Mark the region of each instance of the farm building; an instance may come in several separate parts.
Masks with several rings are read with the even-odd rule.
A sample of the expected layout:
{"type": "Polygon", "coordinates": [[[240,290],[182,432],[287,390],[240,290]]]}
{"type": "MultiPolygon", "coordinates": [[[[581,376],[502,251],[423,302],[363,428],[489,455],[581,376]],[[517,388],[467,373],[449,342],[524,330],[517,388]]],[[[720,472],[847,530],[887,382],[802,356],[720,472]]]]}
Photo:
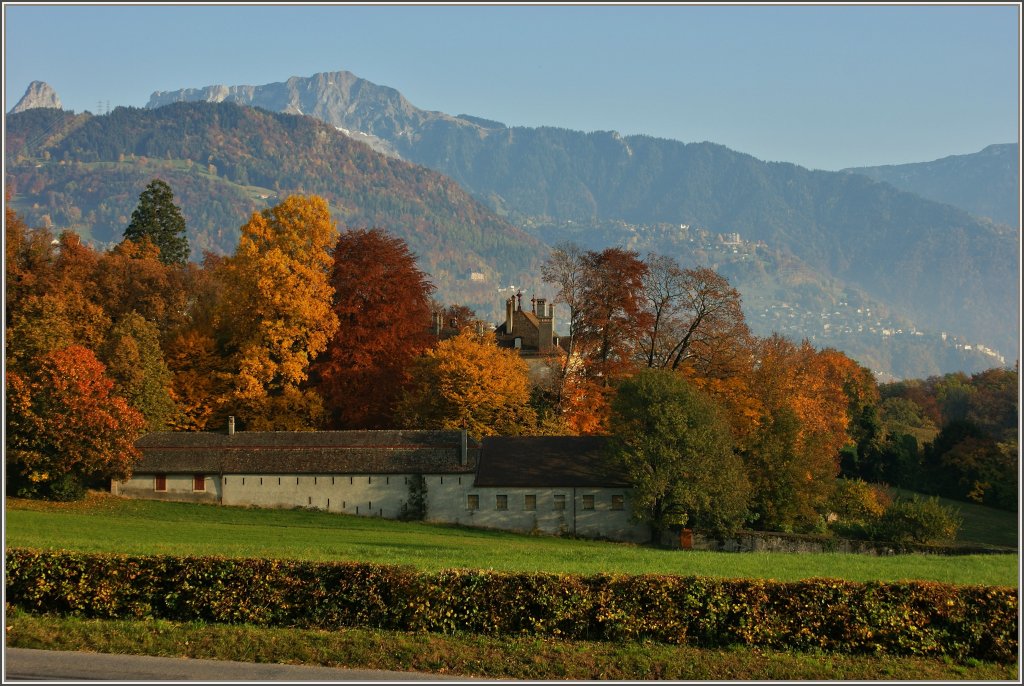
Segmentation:
{"type": "Polygon", "coordinates": [[[235,432],[231,423],[227,432],[162,432],[145,435],[136,442],[143,454],[129,480],[111,483],[112,493],[133,497],[274,508],[307,507],[332,512],[397,519],[417,510],[417,500],[423,500],[426,521],[508,530],[643,542],[649,539],[648,527],[631,522],[628,479],[604,462],[603,437],[489,437],[477,442],[461,431],[421,431],[235,432]]]}

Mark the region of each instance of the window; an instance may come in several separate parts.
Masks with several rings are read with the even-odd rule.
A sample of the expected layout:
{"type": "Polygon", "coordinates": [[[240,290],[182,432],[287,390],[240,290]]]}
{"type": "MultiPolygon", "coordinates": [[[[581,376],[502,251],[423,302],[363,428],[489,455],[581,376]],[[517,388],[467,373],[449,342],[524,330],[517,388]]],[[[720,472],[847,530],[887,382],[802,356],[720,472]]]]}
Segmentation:
{"type": "Polygon", "coordinates": [[[566,496],[563,494],[555,494],[553,504],[553,509],[557,511],[564,511],[566,508],[566,496]]]}
{"type": "Polygon", "coordinates": [[[479,495],[471,494],[467,496],[467,509],[472,511],[479,510],[479,495]]]}
{"type": "Polygon", "coordinates": [[[524,496],[524,510],[531,511],[536,510],[536,495],[529,494],[524,496]]]}
{"type": "Polygon", "coordinates": [[[500,495],[496,495],[496,510],[508,510],[508,496],[499,494],[500,495]]]}
{"type": "Polygon", "coordinates": [[[164,492],[167,490],[166,475],[160,474],[155,475],[154,482],[154,490],[160,492],[164,492]]]}
{"type": "Polygon", "coordinates": [[[611,495],[611,510],[624,510],[624,495],[611,495]]]}
{"type": "Polygon", "coordinates": [[[582,495],[582,506],[584,510],[595,510],[595,499],[593,495],[582,495]]]}
{"type": "Polygon", "coordinates": [[[205,475],[200,474],[196,474],[193,478],[193,492],[206,492],[206,479],[205,475]]]}

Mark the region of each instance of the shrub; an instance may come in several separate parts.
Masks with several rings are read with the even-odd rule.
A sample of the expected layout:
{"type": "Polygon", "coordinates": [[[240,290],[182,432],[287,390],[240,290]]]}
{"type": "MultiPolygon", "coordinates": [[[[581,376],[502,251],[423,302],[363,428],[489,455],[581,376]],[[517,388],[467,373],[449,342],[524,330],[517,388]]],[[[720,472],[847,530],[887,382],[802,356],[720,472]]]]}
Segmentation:
{"type": "Polygon", "coordinates": [[[934,543],[951,540],[955,538],[962,524],[962,518],[957,511],[941,505],[937,497],[925,498],[915,495],[909,500],[898,499],[887,508],[880,518],[875,528],[875,538],[879,540],[887,540],[899,543],[934,543]]]}
{"type": "Polygon", "coordinates": [[[6,552],[6,599],[10,607],[30,612],[117,619],[147,618],[331,630],[346,627],[500,635],[530,634],[571,639],[606,640],[645,640],[710,647],[741,645],[776,649],[819,650],[849,653],[939,656],[1009,662],[1017,658],[1018,589],[916,582],[860,583],[831,579],[786,582],[650,575],[567,575],[460,570],[423,574],[409,568],[357,563],[324,563],[254,559],[143,557],[10,549],[6,552]]]}

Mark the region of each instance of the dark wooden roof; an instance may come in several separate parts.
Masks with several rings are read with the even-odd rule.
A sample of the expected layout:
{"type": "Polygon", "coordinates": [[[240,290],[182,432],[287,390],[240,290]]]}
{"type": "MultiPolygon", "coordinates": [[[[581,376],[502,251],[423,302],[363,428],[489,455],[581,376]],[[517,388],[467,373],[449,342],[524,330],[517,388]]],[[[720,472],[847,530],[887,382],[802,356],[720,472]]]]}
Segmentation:
{"type": "Polygon", "coordinates": [[[467,464],[461,465],[461,431],[413,431],[384,430],[378,431],[279,432],[237,432],[230,435],[225,432],[162,432],[147,434],[135,442],[143,456],[134,468],[134,473],[244,473],[248,474],[317,473],[391,474],[400,473],[473,473],[480,446],[469,438],[467,464]]]}
{"type": "Polygon", "coordinates": [[[629,480],[621,469],[609,464],[605,456],[606,437],[590,436],[559,436],[555,437],[486,437],[482,440],[475,486],[483,487],[630,487],[629,480]]]}

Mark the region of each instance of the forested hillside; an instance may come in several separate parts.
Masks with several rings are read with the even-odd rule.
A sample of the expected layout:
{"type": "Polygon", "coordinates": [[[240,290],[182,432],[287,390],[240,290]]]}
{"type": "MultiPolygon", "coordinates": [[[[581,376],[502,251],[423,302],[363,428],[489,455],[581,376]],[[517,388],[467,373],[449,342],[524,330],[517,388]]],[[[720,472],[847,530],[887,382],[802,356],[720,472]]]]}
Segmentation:
{"type": "Polygon", "coordinates": [[[438,287],[438,296],[449,302],[461,302],[486,312],[497,305],[496,287],[510,283],[527,284],[547,252],[537,240],[499,219],[445,176],[412,164],[383,156],[317,120],[227,104],[183,103],[156,110],[118,108],[106,116],[75,115],[52,109],[36,109],[8,117],[7,182],[13,193],[13,204],[30,224],[72,229],[104,245],[119,241],[142,188],[156,176],[171,185],[187,222],[194,257],[206,251],[223,254],[235,248],[241,226],[254,211],[264,209],[289,193],[313,193],[326,198],[342,228],[380,227],[406,240],[438,287]],[[472,281],[471,272],[484,275],[472,281]]]}
{"type": "Polygon", "coordinates": [[[988,217],[997,222],[1019,228],[1020,170],[1019,144],[990,145],[975,154],[953,155],[929,162],[854,168],[849,168],[842,171],[862,174],[875,180],[887,182],[899,189],[915,193],[925,198],[959,207],[979,216],[988,217]]]}
{"type": "MultiPolygon", "coordinates": [[[[718,233],[736,232],[749,241],[765,241],[771,249],[791,254],[824,277],[860,290],[925,331],[965,336],[1012,357],[1018,346],[1018,273],[1016,232],[952,207],[948,195],[937,203],[854,174],[808,170],[789,163],[769,163],[712,143],[691,143],[606,132],[587,133],[565,129],[514,127],[468,115],[454,116],[417,109],[396,90],[339,70],[262,86],[222,85],[154,93],[148,106],[156,108],[182,100],[225,100],[283,111],[302,111],[362,137],[370,136],[404,158],[446,174],[517,226],[570,220],[584,226],[603,222],[691,224],[718,233]]],[[[1000,208],[1016,206],[1019,184],[1003,161],[995,166],[975,166],[966,195],[986,187],[989,200],[1000,208]]],[[[606,238],[604,247],[629,241],[628,232],[606,238]]],[[[1005,213],[994,209],[988,214],[999,219],[1005,213]]]]}

